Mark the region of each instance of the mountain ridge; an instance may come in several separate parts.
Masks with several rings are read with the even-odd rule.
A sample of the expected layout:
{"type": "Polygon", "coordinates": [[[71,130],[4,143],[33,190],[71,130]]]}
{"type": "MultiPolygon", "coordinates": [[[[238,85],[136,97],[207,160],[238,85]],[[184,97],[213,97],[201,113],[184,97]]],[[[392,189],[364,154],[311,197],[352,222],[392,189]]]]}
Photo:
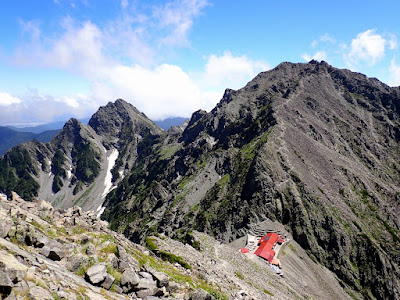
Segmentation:
{"type": "Polygon", "coordinates": [[[57,206],[81,204],[85,209],[105,208],[102,217],[110,222],[111,228],[123,233],[133,241],[143,242],[148,235],[163,233],[177,239],[184,239],[191,230],[203,231],[224,242],[229,242],[247,233],[251,225],[267,220],[280,222],[312,259],[335,273],[342,287],[362,294],[366,298],[400,298],[400,255],[399,215],[400,211],[400,166],[398,161],[400,137],[400,88],[392,88],[373,78],[346,70],[337,69],[324,62],[312,61],[306,64],[281,63],[276,68],[258,75],[243,88],[238,91],[227,89],[221,100],[211,112],[196,111],[186,125],[165,132],[127,103],[119,100],[99,109],[90,122],[88,128],[74,121],[70,131],[66,129],[59,133],[59,138],[46,145],[34,143],[26,149],[20,145],[20,152],[9,152],[0,161],[0,189],[8,186],[4,179],[14,172],[19,181],[30,176],[28,192],[51,182],[62,182],[61,191],[69,194],[81,182],[82,190],[69,200],[49,198],[57,206]],[[14,165],[12,155],[24,158],[22,165],[14,165]],[[52,162],[50,167],[41,163],[42,174],[37,163],[45,159],[52,162]],[[100,174],[93,181],[89,180],[97,167],[100,174]],[[76,182],[69,181],[69,171],[76,177],[76,182]],[[112,176],[110,186],[105,181],[110,171],[112,176]],[[46,181],[38,185],[34,178],[39,177],[46,181]],[[66,151],[56,154],[60,147],[66,151]],[[78,137],[78,142],[70,141],[78,137]]]}
{"type": "Polygon", "coordinates": [[[399,297],[395,288],[399,283],[398,251],[399,225],[399,187],[397,181],[398,136],[395,128],[399,128],[399,89],[393,88],[360,74],[334,68],[326,63],[313,61],[308,64],[283,63],[273,70],[261,73],[239,91],[227,90],[221,102],[209,113],[202,111],[194,113],[182,135],[171,148],[156,144],[146,157],[139,157],[136,162],[145,166],[146,174],[134,173],[109,194],[104,217],[111,222],[112,228],[121,230],[133,239],[140,240],[151,232],[164,232],[177,238],[190,228],[211,233],[221,240],[228,241],[244,234],[250,225],[269,218],[283,223],[293,233],[294,237],[315,259],[336,272],[344,284],[364,291],[365,297],[399,297]],[[379,256],[380,272],[391,274],[391,280],[384,284],[375,267],[374,256],[379,256]],[[176,151],[165,161],[159,153],[176,151]],[[362,272],[352,266],[364,266],[362,272]],[[143,180],[146,187],[138,188],[143,180]],[[129,209],[122,212],[121,207],[129,209]]]}

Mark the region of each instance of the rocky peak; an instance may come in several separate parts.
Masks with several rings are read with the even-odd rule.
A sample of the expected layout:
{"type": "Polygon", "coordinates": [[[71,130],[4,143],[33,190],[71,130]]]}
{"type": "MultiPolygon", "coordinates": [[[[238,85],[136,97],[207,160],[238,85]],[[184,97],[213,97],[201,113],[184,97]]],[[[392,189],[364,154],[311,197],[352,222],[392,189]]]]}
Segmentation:
{"type": "Polygon", "coordinates": [[[67,121],[62,130],[54,137],[50,143],[55,149],[63,148],[66,154],[67,153],[71,152],[73,147],[77,144],[83,140],[89,142],[94,140],[96,135],[92,128],[83,124],[79,120],[72,118],[67,121]]]}
{"type": "Polygon", "coordinates": [[[110,102],[105,106],[100,107],[98,111],[93,115],[89,122],[89,126],[93,128],[98,135],[103,137],[103,142],[106,148],[112,145],[118,149],[120,146],[120,140],[128,138],[126,135],[130,132],[142,136],[149,134],[153,135],[162,133],[162,130],[143,114],[137,110],[134,106],[121,99],[117,99],[114,103],[110,102]]]}

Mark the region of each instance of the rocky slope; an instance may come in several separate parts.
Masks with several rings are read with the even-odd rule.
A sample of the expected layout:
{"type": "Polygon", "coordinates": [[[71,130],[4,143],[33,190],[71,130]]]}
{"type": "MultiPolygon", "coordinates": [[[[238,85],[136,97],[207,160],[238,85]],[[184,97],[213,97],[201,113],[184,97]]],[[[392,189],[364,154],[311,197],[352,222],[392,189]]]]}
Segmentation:
{"type": "Polygon", "coordinates": [[[16,191],[28,200],[36,197],[49,201],[58,207],[66,208],[79,205],[86,209],[99,209],[109,191],[125,174],[132,166],[140,150],[137,146],[139,141],[162,135],[163,131],[144,115],[136,110],[133,106],[120,99],[99,109],[89,121],[89,125],[85,125],[75,119],[69,120],[62,129],[49,143],[43,144],[37,141],[32,141],[24,143],[7,152],[0,160],[0,190],[7,193],[16,191]]]}
{"type": "Polygon", "coordinates": [[[239,91],[227,90],[222,100],[211,112],[199,111],[194,113],[184,133],[169,137],[168,143],[164,141],[145,144],[144,155],[138,157],[131,172],[107,198],[107,208],[104,215],[114,229],[118,229],[133,240],[140,241],[153,232],[163,232],[176,238],[183,238],[189,229],[205,231],[226,242],[244,234],[252,224],[268,219],[280,221],[312,258],[337,274],[343,286],[356,289],[366,298],[400,298],[399,180],[399,125],[400,88],[391,88],[375,79],[360,74],[334,68],[325,63],[311,62],[307,64],[282,63],[274,69],[260,74],[239,91]]]}
{"type": "Polygon", "coordinates": [[[152,251],[130,241],[122,235],[107,229],[107,222],[98,220],[92,211],[82,211],[80,207],[74,207],[67,210],[53,208],[48,202],[36,200],[32,202],[26,202],[13,192],[11,200],[0,195],[0,276],[0,299],[197,299],[291,299],[296,298],[351,299],[338,283],[332,273],[311,261],[300,247],[295,243],[282,252],[281,260],[287,273],[284,278],[278,277],[262,259],[242,254],[235,249],[220,243],[203,233],[193,232],[191,237],[197,241],[197,249],[164,236],[148,238],[147,243],[152,251]],[[308,276],[296,276],[305,272],[308,276]]]}

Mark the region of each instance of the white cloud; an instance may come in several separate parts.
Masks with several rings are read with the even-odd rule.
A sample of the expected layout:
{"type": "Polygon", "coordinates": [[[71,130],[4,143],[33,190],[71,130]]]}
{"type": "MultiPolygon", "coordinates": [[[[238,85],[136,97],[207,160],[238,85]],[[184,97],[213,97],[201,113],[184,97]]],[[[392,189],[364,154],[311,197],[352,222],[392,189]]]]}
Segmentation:
{"type": "Polygon", "coordinates": [[[203,8],[209,5],[208,0],[181,0],[177,1],[173,1],[169,2],[162,7],[156,7],[153,12],[154,17],[158,22],[158,26],[163,29],[169,29],[169,34],[166,36],[160,39],[160,43],[170,45],[186,46],[189,44],[187,36],[189,31],[192,27],[194,18],[200,15],[203,8]]]}
{"type": "Polygon", "coordinates": [[[261,71],[265,71],[271,68],[269,65],[262,61],[254,61],[245,56],[233,56],[231,52],[225,51],[222,56],[210,55],[205,66],[205,71],[202,75],[201,82],[205,85],[210,87],[215,86],[223,86],[233,88],[240,88],[261,71]]]}
{"type": "Polygon", "coordinates": [[[336,43],[336,39],[331,36],[327,33],[323,35],[318,39],[313,41],[311,45],[313,46],[311,47],[316,47],[320,42],[328,43],[326,42],[334,44],[336,43]]]}
{"type": "MultiPolygon", "coordinates": [[[[50,95],[43,95],[37,91],[31,91],[22,97],[18,107],[22,117],[30,121],[49,121],[56,118],[60,119],[64,115],[84,116],[95,111],[99,106],[121,97],[130,102],[153,119],[160,119],[170,116],[188,116],[197,109],[211,110],[221,98],[226,87],[236,89],[243,86],[258,73],[270,69],[269,65],[262,61],[255,61],[243,55],[234,56],[231,52],[226,52],[222,55],[213,54],[206,58],[204,68],[190,73],[177,66],[154,59],[162,49],[188,45],[188,35],[194,20],[208,4],[205,0],[181,0],[170,2],[158,8],[153,8],[150,14],[130,16],[128,10],[119,18],[106,24],[103,28],[90,21],[80,23],[69,17],[62,20],[62,32],[56,37],[41,36],[40,29],[34,44],[29,43],[16,52],[17,62],[32,66],[42,66],[60,69],[79,75],[91,84],[91,95],[68,95],[55,97],[50,95]],[[157,30],[156,38],[152,40],[148,37],[153,38],[153,30],[157,30]]],[[[128,1],[121,0],[121,8],[129,5],[128,1]]],[[[0,119],[3,114],[0,110],[0,119]]]]}
{"type": "Polygon", "coordinates": [[[4,92],[0,92],[0,105],[3,106],[7,106],[15,104],[21,103],[21,101],[20,99],[9,94],[4,92]]]}
{"type": "Polygon", "coordinates": [[[311,55],[306,53],[301,56],[304,60],[308,62],[312,60],[322,61],[327,59],[327,53],[324,51],[319,51],[311,55]]]}
{"type": "Polygon", "coordinates": [[[127,8],[129,4],[128,0],[121,0],[121,7],[122,9],[126,9],[127,8]]]}
{"type": "Polygon", "coordinates": [[[398,48],[398,44],[397,37],[393,34],[389,34],[389,40],[387,41],[389,49],[392,50],[396,50],[398,48]]]}
{"type": "Polygon", "coordinates": [[[174,65],[164,64],[151,68],[147,68],[137,65],[133,67],[119,64],[112,67],[107,71],[103,73],[104,77],[93,84],[93,98],[100,99],[105,102],[111,99],[122,98],[130,102],[153,119],[161,119],[171,116],[188,116],[199,108],[208,110],[212,109],[222,96],[226,87],[237,89],[243,86],[258,73],[270,69],[266,63],[258,61],[253,61],[245,56],[234,57],[230,52],[225,52],[223,56],[210,55],[203,71],[195,74],[188,74],[179,67],[174,65]]]}
{"type": "MultiPolygon", "coordinates": [[[[83,95],[75,95],[59,97],[54,97],[50,95],[44,95],[36,90],[28,90],[25,94],[19,95],[18,98],[12,96],[12,103],[8,99],[8,105],[2,107],[0,111],[1,124],[32,123],[39,123],[50,122],[56,120],[65,120],[72,116],[79,118],[85,117],[94,112],[98,107],[98,103],[92,101],[87,97],[83,95]]],[[[6,99],[1,95],[5,93],[0,93],[0,101],[6,99]]]]}
{"type": "Polygon", "coordinates": [[[400,86],[400,65],[397,65],[394,58],[393,60],[392,58],[391,64],[389,70],[391,79],[389,83],[390,86],[400,86]]]}
{"type": "Polygon", "coordinates": [[[386,41],[382,35],[376,33],[376,29],[372,29],[358,34],[355,39],[352,40],[351,45],[350,51],[345,57],[345,59],[349,65],[358,63],[362,61],[366,62],[371,65],[374,65],[385,56],[385,49],[386,41]]]}

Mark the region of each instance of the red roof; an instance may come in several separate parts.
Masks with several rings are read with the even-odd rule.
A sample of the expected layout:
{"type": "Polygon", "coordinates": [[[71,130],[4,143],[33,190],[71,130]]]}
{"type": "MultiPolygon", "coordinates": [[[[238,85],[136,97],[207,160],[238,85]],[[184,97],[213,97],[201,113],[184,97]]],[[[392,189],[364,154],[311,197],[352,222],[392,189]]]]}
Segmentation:
{"type": "Polygon", "coordinates": [[[262,242],[258,249],[253,253],[265,259],[270,263],[275,255],[275,251],[272,250],[273,245],[271,243],[267,242],[262,242]]]}
{"type": "Polygon", "coordinates": [[[247,248],[241,248],[241,252],[244,253],[249,253],[249,249],[247,248]]]}
{"type": "Polygon", "coordinates": [[[266,242],[268,242],[272,244],[272,245],[276,244],[279,238],[279,237],[276,233],[270,232],[265,236],[264,236],[260,239],[259,244],[265,241],[266,242]]]}

